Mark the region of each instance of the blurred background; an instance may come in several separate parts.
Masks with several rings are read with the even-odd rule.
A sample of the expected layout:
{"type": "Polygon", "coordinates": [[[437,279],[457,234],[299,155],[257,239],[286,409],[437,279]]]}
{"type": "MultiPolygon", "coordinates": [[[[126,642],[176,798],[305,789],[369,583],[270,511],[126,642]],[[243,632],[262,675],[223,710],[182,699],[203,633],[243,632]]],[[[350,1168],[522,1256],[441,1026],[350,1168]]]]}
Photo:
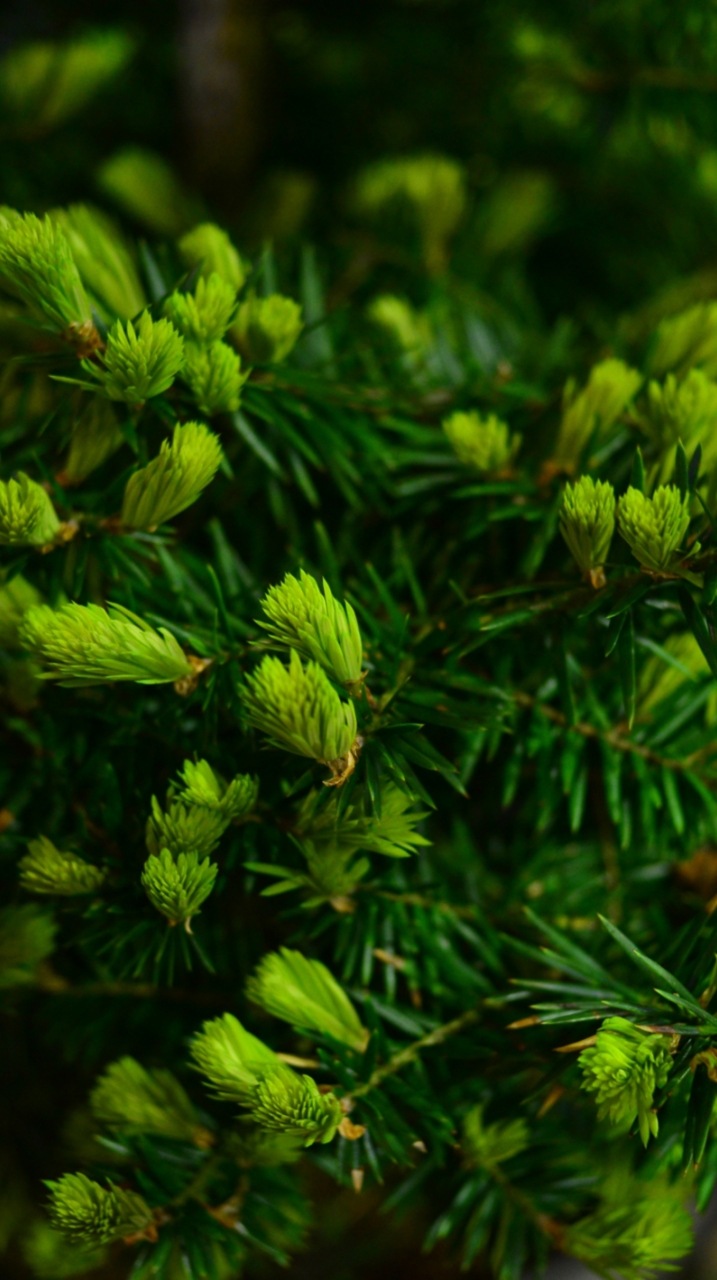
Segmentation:
{"type": "MultiPolygon", "coordinates": [[[[135,233],[156,240],[178,234],[206,215],[226,225],[243,251],[256,254],[269,242],[283,262],[299,261],[301,246],[316,245],[332,310],[362,305],[377,261],[390,287],[391,272],[410,273],[413,263],[390,238],[378,244],[355,215],[353,184],[361,168],[387,156],[439,153],[461,164],[470,194],[449,270],[486,312],[554,335],[553,347],[604,343],[650,331],[655,317],[717,294],[717,9],[712,0],[367,0],[100,0],[89,8],[67,0],[3,0],[0,10],[0,202],[34,212],[82,199],[110,207],[135,233]]],[[[454,1263],[439,1249],[426,1258],[420,1248],[431,1206],[412,1203],[410,1212],[382,1215],[376,1189],[358,1196],[337,1188],[317,1170],[309,1171],[318,1216],[309,1251],[295,1263],[295,1280],[411,1277],[416,1280],[455,1272],[454,1263]]],[[[47,1149],[62,1143],[54,1120],[86,1086],[86,1061],[79,1080],[71,1062],[57,1067],[57,1096],[26,1099],[28,1073],[20,1058],[5,1070],[3,1125],[23,1154],[23,1177],[36,1184],[47,1168],[47,1149]],[[14,1132],[12,1098],[39,1119],[35,1133],[14,1132]]],[[[715,1226],[708,1218],[687,1273],[696,1280],[712,1275],[717,1257],[715,1226]]],[[[4,1276],[28,1274],[18,1253],[4,1257],[4,1276]]],[[[421,262],[415,268],[416,301],[427,286],[421,262]]],[[[576,1276],[577,1268],[558,1262],[555,1280],[576,1276]]],[[[27,1056],[45,1052],[28,1031],[27,1056]]],[[[270,1262],[251,1275],[279,1274],[270,1262]]]]}

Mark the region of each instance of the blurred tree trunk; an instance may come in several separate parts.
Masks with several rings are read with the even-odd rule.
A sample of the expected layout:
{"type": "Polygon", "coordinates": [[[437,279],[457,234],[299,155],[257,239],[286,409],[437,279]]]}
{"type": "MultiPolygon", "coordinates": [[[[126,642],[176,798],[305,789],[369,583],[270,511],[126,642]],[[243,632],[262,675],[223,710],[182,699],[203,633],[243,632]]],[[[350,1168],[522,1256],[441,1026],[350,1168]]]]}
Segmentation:
{"type": "Polygon", "coordinates": [[[263,0],[183,0],[180,45],[182,91],[189,149],[186,174],[229,220],[241,209],[248,183],[266,134],[266,45],[262,25],[263,0]]]}

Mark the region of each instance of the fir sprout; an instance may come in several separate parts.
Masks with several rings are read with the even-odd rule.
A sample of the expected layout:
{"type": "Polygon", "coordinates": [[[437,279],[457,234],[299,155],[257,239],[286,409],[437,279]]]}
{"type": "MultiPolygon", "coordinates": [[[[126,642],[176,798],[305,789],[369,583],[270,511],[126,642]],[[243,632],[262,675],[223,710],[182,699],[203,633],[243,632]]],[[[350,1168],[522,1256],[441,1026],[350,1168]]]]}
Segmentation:
{"type": "Polygon", "coordinates": [[[160,235],[167,236],[177,235],[187,226],[195,211],[195,204],[184,192],[171,165],[159,154],[146,148],[130,145],[122,148],[103,161],[96,173],[97,186],[121,209],[160,235]]]}
{"type": "Polygon", "coordinates": [[[442,422],[443,428],[459,461],[483,475],[499,474],[510,465],[520,445],[521,435],[511,435],[507,424],[492,413],[485,418],[475,411],[456,412],[442,422]]]}
{"type": "Polygon", "coordinates": [[[693,448],[699,441],[703,441],[703,457],[717,418],[717,383],[708,378],[700,368],[691,369],[682,381],[672,373],[668,374],[663,383],[652,381],[647,386],[647,405],[635,415],[636,421],[659,452],[660,475],[663,480],[668,478],[674,466],[675,448],[680,439],[686,448],[693,448]]]}
{"type": "Polygon", "coordinates": [[[317,791],[309,792],[297,816],[297,829],[302,837],[308,838],[319,851],[329,847],[351,853],[360,849],[393,857],[407,857],[419,847],[430,845],[430,841],[416,831],[415,827],[427,817],[427,811],[413,811],[413,799],[391,782],[382,787],[380,795],[380,811],[365,812],[364,797],[354,792],[354,802],[341,807],[341,816],[336,798],[319,805],[317,791]]]}
{"type": "Polygon", "coordinates": [[[301,1139],[303,1146],[307,1147],[318,1141],[324,1145],[332,1140],[343,1118],[340,1102],[333,1093],[320,1093],[314,1080],[306,1075],[300,1075],[281,1064],[261,1074],[253,1090],[250,1103],[251,1119],[264,1129],[275,1130],[288,1136],[301,1139]]]}
{"type": "MultiPolygon", "coordinates": [[[[685,539],[690,521],[689,494],[682,495],[675,486],[660,486],[650,499],[638,489],[630,487],[617,503],[617,520],[620,533],[643,568],[652,573],[673,574],[687,553],[679,551],[685,539]]],[[[691,555],[699,549],[699,544],[694,545],[691,555]]]]}
{"type": "Polygon", "coordinates": [[[327,582],[323,581],[323,592],[314,578],[302,569],[298,578],[288,573],[280,585],[271,587],[262,601],[262,607],[270,622],[259,622],[275,643],[285,646],[318,663],[338,681],[350,687],[360,684],[362,677],[362,640],[355,612],[349,602],[342,604],[335,599],[327,582]]]}
{"type": "Polygon", "coordinates": [[[416,311],[406,300],[391,294],[377,295],[366,308],[367,319],[384,333],[397,349],[403,353],[409,366],[414,364],[425,356],[432,344],[433,338],[430,322],[425,315],[416,311]]]}
{"type": "Polygon", "coordinates": [[[45,1219],[37,1218],[21,1242],[23,1257],[38,1280],[66,1280],[96,1270],[107,1262],[107,1252],[104,1247],[81,1244],[73,1244],[60,1232],[56,1230],[45,1219]]]}
{"type": "Polygon", "coordinates": [[[578,393],[574,380],[570,380],[566,385],[563,400],[563,413],[556,443],[552,465],[571,472],[578,466],[583,452],[592,438],[604,436],[628,406],[641,385],[642,378],[639,372],[627,366],[623,361],[612,358],[601,362],[593,367],[587,385],[578,393]]]}
{"type": "Polygon", "coordinates": [[[699,367],[709,377],[717,376],[717,302],[705,302],[696,305],[676,315],[665,318],[659,325],[650,359],[650,371],[658,378],[671,371],[679,375],[694,367],[699,367]]]}
{"type": "Polygon", "coordinates": [[[31,904],[20,906],[11,906],[0,910],[0,990],[34,982],[38,965],[50,955],[54,947],[55,925],[51,915],[42,909],[31,904]]]}
{"type": "Polygon", "coordinates": [[[170,520],[195,502],[214,477],[223,457],[219,438],[203,424],[191,422],[175,426],[171,441],[164,440],[156,458],[129,478],[124,493],[121,516],[122,524],[128,528],[151,531],[170,520]]]}
{"type": "Polygon", "coordinates": [[[72,602],[56,611],[46,605],[35,606],[26,613],[19,629],[21,644],[45,665],[43,679],[57,679],[67,686],[80,686],[116,680],[132,680],[142,684],[171,683],[194,675],[194,669],[172,634],[164,628],[155,630],[140,618],[118,605],[112,605],[107,609],[92,604],[85,606],[72,602]]]}
{"type": "Polygon", "coordinates": [[[73,896],[96,892],[106,879],[106,871],[88,863],[71,852],[61,851],[44,835],[28,842],[28,854],[21,859],[18,865],[21,886],[35,893],[73,896]]]}
{"type": "Polygon", "coordinates": [[[30,479],[25,473],[19,471],[17,478],[4,482],[0,480],[0,545],[44,547],[52,543],[60,528],[61,523],[56,513],[49,496],[43,487],[30,479]]]}
{"type": "Polygon", "coordinates": [[[75,345],[79,355],[90,355],[100,342],[92,321],[90,305],[67,239],[62,230],[48,216],[41,220],[32,213],[0,220],[0,282],[4,288],[25,303],[32,315],[45,321],[75,345]]]}
{"type": "Polygon", "coordinates": [[[216,273],[231,286],[235,293],[241,289],[246,277],[246,271],[240,256],[225,231],[213,223],[201,223],[184,234],[178,242],[179,251],[186,266],[191,269],[200,268],[201,274],[206,277],[216,273]]]}
{"type": "Polygon", "coordinates": [[[169,920],[170,925],[188,924],[212,891],[219,868],[207,858],[201,861],[197,852],[179,853],[175,859],[170,851],[165,848],[157,855],[152,854],[145,862],[141,878],[142,885],[152,905],[169,920]]]}
{"type": "Polygon", "coordinates": [[[183,803],[173,797],[164,813],[156,797],[151,798],[152,811],[146,827],[146,842],[149,853],[158,856],[162,849],[168,849],[174,858],[181,854],[195,852],[201,857],[209,856],[216,848],[231,819],[222,810],[183,803]]]}
{"type": "Polygon", "coordinates": [[[90,389],[98,390],[110,400],[122,401],[133,407],[141,406],[145,401],[162,393],[171,386],[184,364],[184,341],[167,319],[153,320],[149,311],[144,311],[137,322],[116,320],[110,329],[101,361],[82,361],[82,368],[86,375],[94,380],[95,385],[89,384],[90,389]]]}
{"type": "Polygon", "coordinates": [[[599,1120],[608,1118],[612,1124],[627,1129],[637,1118],[641,1139],[646,1147],[651,1134],[656,1137],[659,1129],[658,1115],[651,1109],[655,1091],[663,1087],[668,1078],[672,1062],[669,1051],[670,1037],[643,1031],[622,1017],[606,1018],[597,1034],[595,1046],[583,1050],[578,1060],[584,1076],[582,1087],[596,1094],[599,1120]]]}
{"type": "Polygon", "coordinates": [[[234,350],[222,341],[216,341],[205,347],[196,343],[187,343],[185,349],[185,363],[182,375],[200,411],[208,416],[220,413],[233,413],[239,408],[241,389],[249,375],[241,372],[240,358],[234,350]]]}
{"type": "Polygon", "coordinates": [[[243,358],[252,363],[278,363],[284,360],[296,344],[303,327],[300,305],[290,298],[279,294],[272,294],[266,297],[258,297],[252,293],[240,305],[230,333],[243,358]]]}
{"type": "Polygon", "coordinates": [[[378,161],[359,174],[354,201],[358,212],[372,218],[389,215],[395,210],[399,215],[406,211],[419,232],[427,269],[432,272],[441,271],[445,265],[448,241],[464,214],[466,199],[464,171],[457,162],[445,156],[428,154],[419,156],[378,161]]]}
{"type": "Polygon", "coordinates": [[[11,650],[20,649],[19,628],[23,617],[28,610],[41,602],[40,593],[23,576],[18,574],[9,581],[0,585],[0,647],[11,650]]]}
{"type": "Polygon", "coordinates": [[[247,1031],[233,1014],[224,1014],[223,1016],[204,1023],[201,1030],[192,1040],[190,1050],[194,1066],[207,1081],[218,1098],[247,1104],[251,1101],[252,1093],[260,1078],[269,1069],[275,1069],[281,1063],[276,1054],[260,1040],[247,1031]]]}
{"type": "Polygon", "coordinates": [[[215,271],[207,276],[200,276],[193,293],[176,291],[164,303],[165,314],[187,342],[202,345],[209,345],[223,338],[230,323],[235,309],[236,289],[215,271]]]}
{"type": "Polygon", "coordinates": [[[597,1211],[568,1227],[564,1242],[566,1252],[585,1263],[591,1270],[603,1275],[618,1275],[627,1280],[649,1280],[659,1274],[678,1269],[677,1262],[691,1251],[693,1242],[691,1217],[683,1202],[683,1195],[679,1185],[668,1185],[661,1179],[651,1186],[625,1175],[613,1177],[609,1196],[597,1211]]]}
{"type": "Polygon", "coordinates": [[[92,396],[81,412],[73,427],[68,457],[63,470],[58,477],[58,482],[67,485],[77,485],[118,451],[126,439],[118,423],[112,403],[99,396],[92,396]]]}
{"type": "Polygon", "coordinates": [[[284,948],[264,956],[254,976],[248,980],[247,996],[267,1011],[297,1027],[327,1035],[361,1052],[365,1049],[369,1036],[350,1001],[331,973],[321,962],[307,958],[300,952],[284,948]]]}
{"type": "Polygon", "coordinates": [[[240,693],[250,723],[267,735],[273,744],[295,754],[313,759],[330,767],[333,776],[330,784],[339,785],[353,771],[358,750],[356,713],[353,702],[343,702],[318,663],[310,662],[303,668],[298,652],[292,649],[288,668],[277,658],[265,656],[256,672],[248,675],[240,693]]]}
{"type": "Polygon", "coordinates": [[[143,1236],[153,1224],[153,1214],[141,1195],[112,1186],[105,1189],[81,1173],[63,1175],[59,1180],[45,1183],[50,1191],[49,1215],[52,1223],[71,1240],[93,1244],[103,1244],[130,1237],[143,1236]]]}
{"type": "Polygon", "coordinates": [[[25,129],[35,134],[57,127],[79,111],[126,65],[134,50],[134,43],[129,35],[121,29],[102,29],[88,32],[77,38],[65,42],[51,41],[34,41],[13,47],[5,54],[0,65],[0,99],[9,117],[16,116],[25,129]]]}
{"type": "Polygon", "coordinates": [[[470,1164],[491,1168],[510,1159],[525,1150],[530,1145],[530,1137],[526,1120],[521,1117],[486,1124],[483,1116],[484,1106],[480,1104],[472,1108],[465,1118],[463,1129],[464,1134],[462,1147],[470,1164]]]}
{"type": "Polygon", "coordinates": [[[561,533],[579,568],[596,589],[606,584],[603,566],[608,554],[615,526],[615,494],[611,484],[586,476],[579,479],[574,485],[568,484],[564,491],[560,522],[561,533]]]}
{"type": "Polygon", "coordinates": [[[147,1069],[131,1057],[125,1056],[108,1067],[97,1082],[90,1096],[90,1108],[96,1120],[107,1127],[131,1134],[156,1134],[206,1147],[212,1144],[213,1136],[200,1121],[197,1111],[181,1084],[169,1070],[147,1069]]]}
{"type": "Polygon", "coordinates": [[[180,774],[182,787],[177,796],[183,803],[203,807],[220,813],[229,820],[235,821],[247,815],[255,806],[258,793],[258,779],[248,775],[238,775],[228,783],[216,773],[205,759],[195,762],[186,759],[180,774]]]}
{"type": "Polygon", "coordinates": [[[146,299],[133,257],[119,229],[105,213],[91,206],[77,204],[51,212],[51,218],[64,232],[85,287],[110,316],[129,320],[140,313],[146,305],[146,299]]]}

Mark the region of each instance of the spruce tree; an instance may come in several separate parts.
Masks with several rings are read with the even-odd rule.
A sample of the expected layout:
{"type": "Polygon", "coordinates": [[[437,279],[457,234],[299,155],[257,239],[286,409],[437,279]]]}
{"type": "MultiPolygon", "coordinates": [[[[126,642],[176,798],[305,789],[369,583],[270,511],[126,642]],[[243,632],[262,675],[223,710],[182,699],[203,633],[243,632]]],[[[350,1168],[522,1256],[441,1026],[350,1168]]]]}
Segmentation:
{"type": "MultiPolygon", "coordinates": [[[[0,336],[5,362],[0,440],[0,661],[2,740],[0,1008],[9,1078],[3,1104],[20,1136],[53,1118],[39,1187],[24,1174],[18,1144],[1,1145],[0,1231],[37,1277],[125,1275],[135,1280],[222,1280],[295,1259],[311,1240],[310,1172],[378,1200],[386,1212],[421,1204],[427,1250],[441,1244],[454,1265],[511,1280],[559,1250],[603,1275],[635,1280],[676,1266],[692,1247],[691,1199],[703,1212],[717,1182],[717,773],[715,761],[717,650],[717,309],[704,276],[573,328],[540,319],[509,272],[490,297],[465,265],[481,243],[485,260],[527,243],[545,213],[547,194],[535,181],[478,208],[470,168],[448,154],[419,151],[358,167],[344,196],[348,260],[331,243],[257,247],[206,216],[146,238],[114,221],[111,193],[132,191],[134,216],[166,197],[161,165],[129,151],[104,172],[107,203],[0,210],[0,336]]],[[[575,103],[597,77],[562,43],[525,26],[514,31],[528,89],[564,125],[584,119],[575,103]]],[[[94,93],[130,54],[112,34],[55,47],[56,62],[75,57],[94,93]]],[[[24,102],[25,115],[81,110],[83,77],[75,70],[72,90],[24,102]]],[[[28,83],[33,53],[16,80],[6,59],[0,90],[28,83]]]]}

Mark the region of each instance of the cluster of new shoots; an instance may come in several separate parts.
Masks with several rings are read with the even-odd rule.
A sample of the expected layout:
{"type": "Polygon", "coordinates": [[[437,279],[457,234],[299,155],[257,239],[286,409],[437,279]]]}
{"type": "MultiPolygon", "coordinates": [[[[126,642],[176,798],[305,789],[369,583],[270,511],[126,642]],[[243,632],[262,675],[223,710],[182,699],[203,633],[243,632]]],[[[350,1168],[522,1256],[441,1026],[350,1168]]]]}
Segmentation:
{"type": "Polygon", "coordinates": [[[131,1057],[125,1056],[108,1067],[96,1084],[90,1096],[90,1108],[95,1119],[109,1128],[131,1134],[156,1134],[192,1143],[203,1148],[212,1145],[213,1136],[202,1123],[196,1109],[181,1084],[170,1071],[161,1069],[147,1069],[131,1057]]]}
{"type": "Polygon", "coordinates": [[[228,328],[235,308],[236,289],[216,271],[207,276],[200,275],[193,292],[175,291],[164,304],[164,313],[187,342],[203,345],[208,345],[222,339],[228,328]]]}
{"type": "Polygon", "coordinates": [[[392,294],[381,294],[372,300],[366,310],[367,319],[384,333],[397,350],[402,353],[409,368],[425,356],[434,341],[429,319],[417,311],[405,300],[392,294]]]}
{"type": "Polygon", "coordinates": [[[427,817],[427,811],[413,811],[413,799],[391,782],[382,787],[380,797],[380,811],[367,812],[364,795],[355,792],[351,803],[343,809],[340,817],[338,802],[334,799],[318,807],[316,791],[309,792],[297,817],[297,829],[303,838],[309,839],[319,850],[329,847],[352,853],[360,849],[396,858],[407,857],[420,847],[427,846],[431,843],[414,828],[427,817]]]}
{"type": "Polygon", "coordinates": [[[156,797],[152,797],[152,811],[146,827],[146,842],[149,853],[157,857],[164,850],[168,850],[174,858],[182,854],[194,853],[206,858],[215,850],[230,821],[221,811],[185,803],[171,797],[167,809],[163,811],[156,797]]]}
{"type": "Polygon", "coordinates": [[[666,318],[659,325],[650,361],[650,369],[657,378],[672,370],[679,375],[694,367],[699,367],[710,377],[717,376],[717,301],[698,304],[677,315],[666,318]]]}
{"type": "Polygon", "coordinates": [[[171,441],[165,439],[157,457],[130,477],[125,488],[121,514],[122,524],[129,529],[153,530],[170,520],[194,503],[214,477],[222,459],[222,449],[218,437],[203,424],[192,422],[175,426],[171,441]]]}
{"type": "Polygon", "coordinates": [[[122,1239],[141,1237],[153,1226],[153,1214],[143,1198],[135,1193],[121,1189],[111,1184],[107,1190],[83,1174],[64,1174],[59,1180],[45,1183],[50,1191],[49,1215],[53,1224],[72,1240],[96,1244],[103,1244],[122,1239]]]}
{"type": "Polygon", "coordinates": [[[399,215],[406,213],[418,231],[422,244],[424,260],[429,271],[438,272],[445,266],[448,240],[456,229],[464,213],[466,202],[465,177],[460,165],[448,157],[428,154],[421,156],[379,161],[366,169],[358,178],[355,199],[357,212],[373,219],[391,215],[394,211],[399,215]]]}
{"type": "Polygon", "coordinates": [[[604,564],[607,557],[615,527],[615,494],[611,484],[587,476],[565,487],[560,518],[561,533],[579,568],[596,589],[605,585],[604,564]]]}
{"type": "Polygon", "coordinates": [[[520,445],[521,439],[519,434],[511,435],[507,424],[492,413],[485,418],[475,411],[462,412],[458,411],[443,421],[443,428],[460,463],[483,475],[498,475],[509,467],[520,445]]]}
{"type": "Polygon", "coordinates": [[[326,1035],[363,1053],[370,1037],[350,1001],[330,972],[321,962],[307,958],[300,952],[284,948],[264,956],[255,974],[247,983],[247,994],[250,999],[271,1014],[307,1031],[326,1035]]]}
{"type": "Polygon", "coordinates": [[[635,420],[659,454],[653,475],[660,482],[667,482],[674,471],[676,448],[679,441],[691,453],[699,442],[702,446],[702,463],[709,471],[717,458],[717,443],[714,439],[714,424],[717,419],[717,384],[706,376],[701,369],[692,369],[684,379],[680,380],[670,372],[662,383],[651,381],[647,389],[646,405],[635,413],[635,420]]]}
{"type": "Polygon", "coordinates": [[[20,883],[24,888],[36,893],[69,896],[80,895],[97,892],[106,878],[106,871],[87,863],[74,853],[58,850],[47,837],[41,836],[28,842],[28,852],[18,863],[20,883]]]}
{"type": "Polygon", "coordinates": [[[144,311],[137,322],[116,320],[109,331],[105,349],[101,357],[82,361],[83,372],[94,381],[83,385],[104,395],[111,400],[124,402],[133,407],[141,406],[145,401],[162,393],[171,386],[184,364],[184,341],[168,319],[153,320],[149,311],[144,311]]]}
{"type": "Polygon", "coordinates": [[[129,320],[140,313],[146,305],[146,299],[133,257],[128,246],[114,222],[103,212],[90,206],[78,204],[51,212],[51,218],[64,232],[82,280],[93,299],[107,315],[129,320]]]}
{"type": "Polygon", "coordinates": [[[250,775],[237,775],[228,783],[212,769],[206,760],[196,762],[186,760],[180,773],[181,785],[177,790],[177,798],[185,804],[202,807],[222,815],[228,822],[238,820],[246,816],[255,806],[258,793],[258,780],[250,775]]]}
{"type": "Polygon", "coordinates": [[[216,341],[207,346],[187,342],[185,349],[185,357],[182,377],[189,387],[200,411],[208,416],[223,412],[234,412],[239,408],[241,389],[249,376],[248,372],[242,373],[240,358],[232,348],[222,341],[216,341]]]}
{"type": "Polygon", "coordinates": [[[583,1073],[583,1088],[596,1094],[599,1120],[608,1119],[614,1125],[627,1129],[637,1118],[641,1139],[646,1146],[651,1134],[657,1137],[659,1126],[657,1114],[651,1109],[655,1091],[666,1083],[671,1067],[670,1036],[643,1031],[622,1017],[612,1017],[605,1020],[597,1034],[595,1045],[586,1049],[580,1054],[579,1063],[583,1073]]]}
{"type": "Polygon", "coordinates": [[[574,380],[570,380],[565,387],[563,402],[563,412],[552,463],[555,468],[572,472],[578,465],[584,450],[591,439],[603,436],[614,424],[630,403],[642,383],[642,375],[619,359],[608,359],[593,367],[586,387],[578,393],[574,380]]]}
{"type": "Polygon", "coordinates": [[[51,544],[60,530],[61,523],[47,493],[43,487],[30,479],[26,474],[19,472],[16,479],[0,482],[0,545],[44,547],[51,544]]]}
{"type": "Polygon", "coordinates": [[[237,1102],[246,1109],[248,1118],[266,1132],[279,1134],[306,1147],[317,1141],[330,1142],[342,1120],[341,1106],[333,1093],[320,1093],[312,1078],[298,1074],[283,1064],[274,1052],[247,1031],[234,1016],[226,1015],[205,1024],[190,1046],[195,1065],[218,1098],[237,1102]]]}
{"type": "Polygon", "coordinates": [[[62,230],[50,217],[38,218],[33,214],[20,215],[6,210],[0,218],[0,283],[5,290],[20,299],[27,307],[32,316],[45,322],[72,342],[80,356],[90,355],[99,344],[99,337],[92,321],[90,305],[67,238],[62,230]]]}
{"type": "Polygon", "coordinates": [[[324,581],[322,590],[312,576],[300,569],[299,579],[288,573],[281,584],[270,588],[262,602],[262,607],[270,622],[259,623],[268,633],[273,641],[317,662],[337,681],[350,687],[360,685],[362,678],[362,641],[356,615],[350,603],[342,604],[334,598],[328,583],[324,581]]]}
{"type": "Polygon", "coordinates": [[[195,851],[179,853],[175,858],[168,848],[163,848],[158,855],[150,854],[143,867],[141,882],[150,901],[157,911],[166,917],[172,927],[181,924],[187,926],[211,892],[218,873],[218,866],[207,858],[200,860],[200,855],[195,851]]]}
{"type": "Polygon", "coordinates": [[[486,1124],[483,1115],[483,1104],[478,1104],[466,1116],[464,1121],[462,1149],[469,1164],[490,1168],[506,1161],[525,1150],[530,1145],[530,1137],[527,1123],[523,1117],[486,1124]]]}
{"type": "Polygon", "coordinates": [[[604,1201],[598,1210],[567,1228],[563,1243],[564,1252],[584,1262],[591,1271],[601,1275],[618,1275],[626,1280],[641,1280],[678,1269],[676,1263],[693,1249],[692,1221],[684,1202],[684,1194],[679,1184],[670,1184],[662,1179],[648,1183],[621,1172],[622,1176],[613,1177],[604,1201]]]}
{"type": "Polygon", "coordinates": [[[339,785],[353,772],[360,747],[357,737],[357,720],[353,702],[343,702],[319,663],[311,661],[304,667],[297,651],[292,649],[288,668],[277,658],[266,656],[253,674],[248,675],[240,693],[249,722],[256,728],[265,733],[273,744],[294,754],[313,759],[328,766],[332,774],[330,784],[339,785]]]}
{"type": "Polygon", "coordinates": [[[201,223],[181,237],[178,243],[179,252],[186,266],[190,269],[199,268],[201,276],[208,277],[215,273],[231,286],[235,294],[243,286],[246,276],[246,271],[239,255],[226,232],[215,224],[209,223],[201,223]]]}
{"type": "MultiPolygon", "coordinates": [[[[630,487],[617,503],[617,520],[620,533],[643,568],[651,573],[673,575],[688,552],[680,551],[690,524],[689,494],[682,495],[676,486],[666,485],[658,488],[650,499],[639,489],[630,487]]],[[[700,548],[697,542],[689,554],[693,554],[700,548]]]]}
{"type": "Polygon", "coordinates": [[[43,678],[60,680],[65,686],[80,686],[119,680],[131,680],[143,684],[176,682],[194,675],[194,669],[172,634],[164,628],[155,630],[136,615],[118,605],[112,605],[107,609],[92,604],[85,606],[72,602],[55,611],[47,605],[35,606],[27,611],[19,627],[19,638],[24,648],[44,664],[43,678]]]}
{"type": "Polygon", "coordinates": [[[266,297],[258,297],[252,293],[241,304],[231,331],[231,335],[243,357],[251,363],[277,363],[285,359],[293,348],[303,328],[301,308],[293,299],[276,293],[266,297]]]}

